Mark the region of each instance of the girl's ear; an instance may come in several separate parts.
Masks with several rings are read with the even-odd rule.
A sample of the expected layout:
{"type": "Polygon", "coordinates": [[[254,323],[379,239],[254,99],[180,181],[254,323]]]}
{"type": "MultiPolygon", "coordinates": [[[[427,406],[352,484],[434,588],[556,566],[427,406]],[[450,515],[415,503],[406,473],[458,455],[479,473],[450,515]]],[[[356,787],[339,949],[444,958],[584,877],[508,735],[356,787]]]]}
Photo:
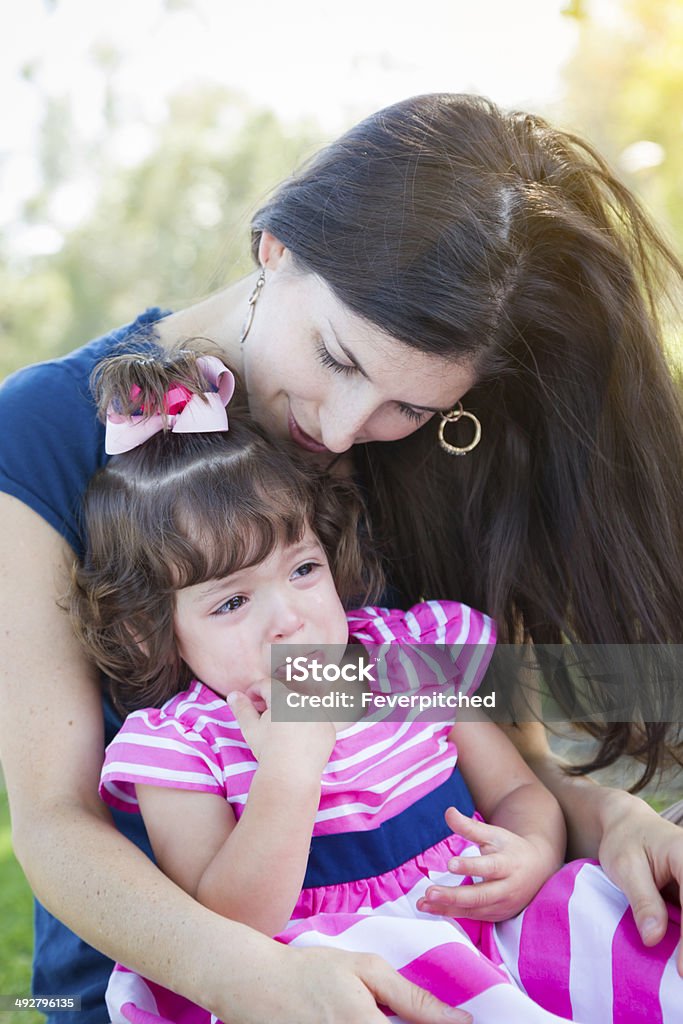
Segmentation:
{"type": "Polygon", "coordinates": [[[266,230],[262,230],[259,242],[258,255],[259,262],[263,268],[274,271],[284,258],[285,262],[289,252],[282,242],[266,230]]]}

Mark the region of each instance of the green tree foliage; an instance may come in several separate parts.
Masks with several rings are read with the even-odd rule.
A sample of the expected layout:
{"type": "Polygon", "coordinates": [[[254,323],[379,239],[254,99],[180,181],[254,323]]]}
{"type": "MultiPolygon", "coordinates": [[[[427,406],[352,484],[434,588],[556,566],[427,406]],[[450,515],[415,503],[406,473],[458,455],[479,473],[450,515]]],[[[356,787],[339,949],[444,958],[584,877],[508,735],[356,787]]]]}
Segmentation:
{"type": "MultiPolygon", "coordinates": [[[[278,182],[315,149],[320,140],[319,131],[309,122],[289,130],[269,111],[254,110],[239,97],[223,89],[202,88],[170,99],[167,116],[147,144],[148,155],[138,161],[128,152],[123,163],[110,154],[104,138],[100,148],[77,140],[67,105],[56,102],[46,104],[40,144],[42,189],[25,204],[24,222],[45,228],[59,209],[60,189],[72,185],[83,179],[83,165],[87,164],[97,187],[95,204],[77,227],[63,231],[63,245],[54,255],[0,260],[0,327],[4,338],[0,354],[0,377],[21,365],[62,353],[133,316],[149,305],[176,307],[197,299],[250,269],[248,245],[250,214],[278,182]]],[[[116,132],[124,115],[116,110],[116,96],[107,90],[105,126],[108,133],[116,132]]]]}
{"type": "Polygon", "coordinates": [[[679,0],[623,0],[617,17],[606,21],[598,18],[599,4],[594,15],[581,19],[579,47],[566,72],[567,93],[564,104],[564,119],[596,144],[633,188],[639,192],[680,252],[683,247],[683,7],[679,0]],[[658,158],[648,159],[648,151],[634,151],[633,146],[647,141],[661,147],[658,158]]]}
{"type": "MultiPolygon", "coordinates": [[[[683,6],[679,0],[624,0],[610,21],[599,18],[600,5],[586,0],[587,15],[581,20],[579,48],[566,70],[567,92],[564,105],[564,120],[580,133],[593,141],[626,183],[638,193],[677,255],[683,255],[683,6]]],[[[683,344],[679,305],[667,329],[667,339],[674,364],[683,374],[683,344]]]]}

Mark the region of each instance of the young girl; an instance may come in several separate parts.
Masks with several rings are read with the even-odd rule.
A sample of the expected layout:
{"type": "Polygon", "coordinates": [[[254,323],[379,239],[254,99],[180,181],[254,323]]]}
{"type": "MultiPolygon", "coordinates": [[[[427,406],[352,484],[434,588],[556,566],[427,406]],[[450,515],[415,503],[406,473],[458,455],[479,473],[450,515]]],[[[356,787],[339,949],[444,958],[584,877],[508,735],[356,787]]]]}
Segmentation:
{"type": "MultiPolygon", "coordinates": [[[[485,722],[274,722],[271,709],[272,646],[295,645],[311,653],[330,644],[454,644],[454,681],[468,695],[478,687],[492,649],[494,629],[490,618],[455,602],[423,602],[405,613],[371,606],[346,614],[342,605],[376,592],[379,574],[374,560],[358,541],[362,510],[347,481],[323,477],[285,447],[266,441],[259,429],[222,408],[233,392],[233,376],[218,360],[184,353],[171,358],[122,356],[103,362],[98,375],[99,406],[107,421],[107,451],[116,455],[94,479],[86,500],[87,555],[73,575],[72,610],[78,634],[112,681],[117,704],[134,710],[107,752],[100,794],[114,808],[142,813],[158,863],[173,880],[206,906],[293,946],[333,946],[379,954],[448,1003],[465,1003],[478,1022],[647,1021],[654,1010],[670,1021],[683,992],[672,962],[675,934],[647,955],[639,945],[626,900],[594,865],[578,861],[549,878],[562,861],[565,838],[559,807],[496,728],[485,722]],[[601,942],[620,956],[611,984],[599,986],[576,952],[581,938],[592,962],[601,942]],[[455,811],[454,769],[459,756],[467,784],[488,824],[455,811]],[[462,920],[438,916],[445,888],[457,882],[462,920]],[[485,891],[494,925],[466,919],[485,891]],[[475,882],[468,867],[477,855],[475,882]]],[[[109,982],[108,1001],[112,1022],[198,1024],[216,1017],[119,965],[109,982]]]]}

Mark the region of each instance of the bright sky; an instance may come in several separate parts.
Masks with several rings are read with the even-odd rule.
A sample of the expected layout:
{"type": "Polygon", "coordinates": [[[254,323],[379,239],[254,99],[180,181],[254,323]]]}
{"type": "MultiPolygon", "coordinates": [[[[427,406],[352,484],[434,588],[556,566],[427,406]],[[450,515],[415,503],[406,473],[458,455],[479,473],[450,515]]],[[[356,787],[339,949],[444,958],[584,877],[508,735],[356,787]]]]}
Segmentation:
{"type": "Polygon", "coordinates": [[[131,153],[144,157],[149,124],[164,119],[167,97],[184,86],[211,83],[230,86],[289,120],[313,115],[331,136],[372,110],[412,94],[437,90],[482,92],[503,105],[544,109],[559,95],[561,68],[576,44],[578,24],[561,13],[568,0],[413,0],[410,5],[394,0],[255,0],[115,0],[23,0],[18,4],[5,4],[0,17],[0,88],[3,128],[0,134],[0,226],[13,220],[21,200],[36,188],[36,134],[45,95],[70,98],[78,132],[85,138],[97,137],[102,124],[104,80],[90,58],[94,47],[110,47],[121,55],[112,82],[125,107],[126,126],[116,150],[129,161],[131,153]],[[36,67],[32,82],[21,76],[22,67],[36,67]]]}

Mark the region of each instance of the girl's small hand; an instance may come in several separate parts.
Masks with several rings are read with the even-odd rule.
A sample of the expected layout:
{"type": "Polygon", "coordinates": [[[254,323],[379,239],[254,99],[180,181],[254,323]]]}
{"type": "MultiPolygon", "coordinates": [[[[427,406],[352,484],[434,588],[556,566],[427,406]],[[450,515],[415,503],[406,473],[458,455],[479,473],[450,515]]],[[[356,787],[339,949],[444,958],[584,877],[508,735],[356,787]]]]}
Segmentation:
{"type": "Polygon", "coordinates": [[[446,821],[452,831],[479,845],[481,857],[459,856],[448,861],[448,869],[455,874],[481,877],[483,881],[467,885],[430,887],[416,905],[421,912],[491,921],[501,921],[513,917],[526,906],[558,866],[555,853],[542,837],[524,838],[502,827],[487,824],[467,817],[452,807],[446,811],[446,821]]]}
{"type": "Polygon", "coordinates": [[[253,687],[250,693],[265,710],[260,711],[248,694],[235,692],[228,695],[228,701],[246,741],[260,765],[273,764],[277,771],[290,778],[298,771],[315,774],[319,777],[328,761],[336,739],[334,724],[328,719],[321,721],[273,721],[271,713],[272,697],[272,687],[283,685],[275,680],[270,684],[264,684],[253,687]]]}

